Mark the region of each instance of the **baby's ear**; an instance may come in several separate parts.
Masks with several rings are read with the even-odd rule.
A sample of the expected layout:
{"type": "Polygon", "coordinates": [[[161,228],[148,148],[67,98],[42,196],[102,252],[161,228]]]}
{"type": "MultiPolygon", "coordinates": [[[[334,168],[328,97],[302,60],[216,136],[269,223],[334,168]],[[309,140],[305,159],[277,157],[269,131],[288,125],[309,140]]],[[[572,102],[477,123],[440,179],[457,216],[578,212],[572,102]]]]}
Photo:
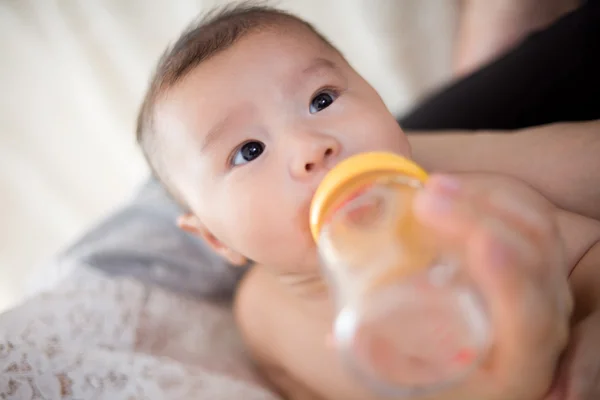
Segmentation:
{"type": "Polygon", "coordinates": [[[179,228],[189,233],[202,239],[216,252],[230,263],[236,266],[244,266],[248,264],[248,259],[230,248],[217,239],[202,223],[199,218],[192,214],[188,213],[180,216],[177,221],[179,228]]]}

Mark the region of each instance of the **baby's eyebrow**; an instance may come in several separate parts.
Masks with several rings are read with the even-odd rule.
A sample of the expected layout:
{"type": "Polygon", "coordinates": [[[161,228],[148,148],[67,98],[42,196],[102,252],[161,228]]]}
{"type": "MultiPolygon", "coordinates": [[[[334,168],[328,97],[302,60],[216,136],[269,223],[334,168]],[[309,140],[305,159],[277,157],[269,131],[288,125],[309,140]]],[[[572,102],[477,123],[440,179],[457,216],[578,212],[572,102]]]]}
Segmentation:
{"type": "Polygon", "coordinates": [[[290,93],[294,93],[300,89],[310,77],[326,73],[334,73],[340,75],[340,69],[333,61],[320,57],[312,60],[310,64],[302,69],[297,70],[288,83],[286,90],[290,93]]]}
{"type": "Polygon", "coordinates": [[[333,70],[337,71],[338,69],[337,65],[333,62],[327,59],[323,58],[316,58],[311,64],[302,71],[302,75],[307,75],[314,74],[322,70],[333,70]]]}
{"type": "Polygon", "coordinates": [[[229,114],[217,122],[208,132],[203,138],[200,143],[200,153],[204,152],[210,149],[218,140],[231,122],[233,118],[231,114],[229,114]]]}

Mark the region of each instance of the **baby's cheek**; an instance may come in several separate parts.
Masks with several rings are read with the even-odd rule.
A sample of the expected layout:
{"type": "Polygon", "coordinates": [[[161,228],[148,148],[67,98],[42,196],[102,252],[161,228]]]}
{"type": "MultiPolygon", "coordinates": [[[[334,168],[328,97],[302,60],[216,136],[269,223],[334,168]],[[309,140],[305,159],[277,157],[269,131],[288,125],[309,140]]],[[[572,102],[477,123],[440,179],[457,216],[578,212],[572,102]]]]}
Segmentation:
{"type": "Polygon", "coordinates": [[[280,230],[277,235],[269,235],[264,237],[258,245],[262,251],[261,252],[264,256],[265,264],[275,269],[279,272],[292,274],[308,272],[314,270],[317,266],[317,259],[314,245],[311,238],[301,234],[292,228],[288,223],[285,230],[280,230]]]}
{"type": "Polygon", "coordinates": [[[410,146],[408,140],[408,138],[397,122],[394,118],[388,118],[381,130],[381,141],[385,143],[389,148],[389,150],[409,158],[411,154],[410,146]]]}
{"type": "Polygon", "coordinates": [[[306,256],[307,238],[298,228],[294,218],[286,217],[280,208],[271,207],[260,212],[251,212],[252,217],[244,219],[239,218],[239,224],[234,224],[231,228],[234,232],[232,240],[237,250],[247,257],[258,263],[288,272],[296,268],[296,264],[301,263],[306,256]]]}
{"type": "Polygon", "coordinates": [[[354,137],[358,139],[359,147],[356,152],[375,151],[388,151],[408,157],[410,156],[410,148],[407,137],[391,114],[386,110],[377,110],[382,112],[365,113],[362,118],[354,127],[354,137]]]}

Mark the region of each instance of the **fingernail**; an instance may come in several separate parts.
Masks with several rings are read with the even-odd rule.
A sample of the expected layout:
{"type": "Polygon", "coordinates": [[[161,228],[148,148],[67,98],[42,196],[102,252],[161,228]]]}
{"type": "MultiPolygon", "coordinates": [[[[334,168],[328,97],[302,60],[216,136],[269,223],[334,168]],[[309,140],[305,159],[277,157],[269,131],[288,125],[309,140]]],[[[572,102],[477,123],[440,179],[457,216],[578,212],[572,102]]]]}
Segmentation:
{"type": "Polygon", "coordinates": [[[445,193],[450,194],[454,194],[459,191],[461,186],[459,180],[451,176],[445,175],[436,175],[431,178],[431,182],[434,187],[445,193]]]}
{"type": "Polygon", "coordinates": [[[427,192],[423,192],[417,199],[417,206],[421,208],[425,212],[439,215],[447,213],[452,207],[452,200],[445,196],[437,193],[427,192]]]}

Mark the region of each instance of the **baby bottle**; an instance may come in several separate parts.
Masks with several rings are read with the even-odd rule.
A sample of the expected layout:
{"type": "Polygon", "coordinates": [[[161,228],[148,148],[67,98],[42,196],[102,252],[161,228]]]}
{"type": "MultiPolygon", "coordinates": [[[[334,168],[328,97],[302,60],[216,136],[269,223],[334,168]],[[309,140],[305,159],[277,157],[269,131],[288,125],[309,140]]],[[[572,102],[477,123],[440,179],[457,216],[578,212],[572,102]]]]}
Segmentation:
{"type": "Polygon", "coordinates": [[[412,209],[414,197],[427,179],[426,172],[409,160],[391,153],[374,152],[356,155],[341,162],[326,175],[316,192],[311,205],[310,222],[312,234],[318,247],[324,272],[333,293],[337,313],[333,328],[333,336],[343,362],[362,382],[380,395],[398,398],[425,395],[451,385],[467,375],[485,355],[490,341],[490,322],[483,303],[461,263],[461,256],[415,219],[412,209]]]}

